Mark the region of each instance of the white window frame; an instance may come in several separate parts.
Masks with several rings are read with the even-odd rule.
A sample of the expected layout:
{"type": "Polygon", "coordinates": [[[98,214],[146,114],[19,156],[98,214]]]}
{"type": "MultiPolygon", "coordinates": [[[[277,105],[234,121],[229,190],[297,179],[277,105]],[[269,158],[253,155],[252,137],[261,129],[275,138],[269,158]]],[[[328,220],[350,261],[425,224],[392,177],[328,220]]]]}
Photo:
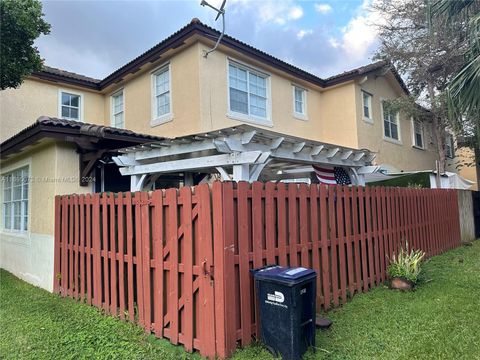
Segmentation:
{"type": "Polygon", "coordinates": [[[420,120],[416,120],[412,118],[411,117],[412,131],[412,147],[413,147],[417,149],[425,150],[425,128],[424,123],[420,120]],[[418,123],[419,123],[421,127],[421,134],[422,142],[422,146],[419,146],[416,142],[416,137],[415,124],[418,123]]]}
{"type": "Polygon", "coordinates": [[[445,156],[451,159],[453,159],[455,156],[455,148],[453,135],[451,133],[447,132],[445,136],[445,156]],[[447,151],[447,142],[449,143],[451,154],[448,154],[447,151]]]}
{"type": "MultiPolygon", "coordinates": [[[[227,117],[235,120],[269,127],[273,127],[273,123],[271,119],[271,74],[237,60],[229,58],[227,58],[226,66],[227,84],[227,108],[228,110],[227,117]],[[266,81],[266,118],[261,117],[249,114],[245,114],[233,111],[230,108],[230,82],[229,67],[231,64],[244,70],[247,71],[247,79],[248,81],[248,72],[264,77],[266,81]]],[[[249,100],[250,96],[249,87],[249,82],[247,81],[247,102],[248,110],[250,113],[250,105],[249,100]]]]}
{"type": "Polygon", "coordinates": [[[396,112],[396,116],[395,116],[397,124],[398,139],[387,137],[385,134],[384,104],[387,100],[385,99],[381,99],[381,114],[382,128],[382,132],[383,140],[399,145],[403,145],[402,140],[401,131],[400,120],[400,116],[399,111],[396,112]]]}
{"type": "Polygon", "coordinates": [[[61,118],[69,120],[83,122],[84,120],[84,97],[83,93],[78,92],[67,89],[59,89],[58,92],[58,117],[61,118]],[[77,119],[65,117],[62,116],[62,94],[64,93],[79,96],[79,118],[77,119]]]}
{"type": "Polygon", "coordinates": [[[292,84],[293,102],[293,116],[298,119],[306,121],[307,119],[308,121],[308,117],[307,108],[308,110],[307,98],[308,90],[303,87],[300,86],[295,84],[292,84]],[[296,111],[296,101],[295,92],[298,88],[302,93],[302,109],[304,111],[300,113],[296,111]]]}
{"type": "Polygon", "coordinates": [[[365,122],[372,124],[374,123],[373,116],[373,105],[372,107],[373,99],[373,95],[370,93],[364,90],[361,90],[362,104],[362,110],[361,108],[362,113],[362,117],[365,122]],[[369,117],[366,117],[364,114],[365,103],[364,100],[364,94],[368,95],[369,99],[368,110],[369,108],[369,117]]]}
{"type": "Polygon", "coordinates": [[[111,100],[111,125],[112,127],[116,127],[115,120],[115,116],[121,113],[123,114],[123,124],[122,129],[125,129],[125,93],[123,88],[121,88],[111,94],[110,98],[111,100]],[[115,113],[114,106],[114,98],[120,95],[121,95],[122,97],[122,110],[119,112],[115,113]]]}
{"type": "Polygon", "coordinates": [[[151,73],[151,119],[150,124],[152,127],[160,125],[169,122],[173,120],[173,110],[172,112],[173,104],[172,79],[172,75],[171,66],[169,62],[163,64],[155,69],[151,73]],[[168,68],[169,82],[169,112],[160,116],[157,116],[157,107],[156,84],[156,75],[168,68]]]}
{"type": "MultiPolygon", "coordinates": [[[[27,236],[30,231],[31,223],[31,195],[32,191],[31,184],[31,161],[28,160],[3,169],[1,176],[2,180],[1,195],[2,217],[0,223],[1,231],[8,234],[23,237],[27,236]],[[5,177],[25,168],[27,169],[28,185],[28,196],[23,199],[23,185],[22,188],[22,198],[18,201],[21,201],[21,216],[20,229],[13,229],[14,223],[13,206],[11,208],[11,228],[5,228],[5,208],[6,202],[4,196],[6,181],[5,177]],[[24,222],[25,214],[27,217],[27,229],[24,231],[24,222]],[[25,201],[28,203],[27,207],[25,209],[25,201]]],[[[8,203],[13,204],[13,199],[8,203]]]]}

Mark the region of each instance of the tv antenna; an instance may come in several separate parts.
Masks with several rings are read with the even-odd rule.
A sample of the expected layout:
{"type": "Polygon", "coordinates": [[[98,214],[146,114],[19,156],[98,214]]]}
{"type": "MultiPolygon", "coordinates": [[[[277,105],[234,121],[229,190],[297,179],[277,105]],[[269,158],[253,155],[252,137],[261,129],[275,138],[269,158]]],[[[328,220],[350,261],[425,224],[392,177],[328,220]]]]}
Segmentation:
{"type": "Polygon", "coordinates": [[[202,0],[200,5],[203,6],[207,6],[211,8],[217,12],[217,15],[215,19],[216,22],[221,15],[222,19],[222,32],[213,48],[209,50],[204,52],[204,57],[207,58],[210,53],[214,51],[215,51],[223,37],[225,32],[225,8],[226,0],[223,0],[223,1],[219,9],[210,4],[206,1],[202,0]]]}

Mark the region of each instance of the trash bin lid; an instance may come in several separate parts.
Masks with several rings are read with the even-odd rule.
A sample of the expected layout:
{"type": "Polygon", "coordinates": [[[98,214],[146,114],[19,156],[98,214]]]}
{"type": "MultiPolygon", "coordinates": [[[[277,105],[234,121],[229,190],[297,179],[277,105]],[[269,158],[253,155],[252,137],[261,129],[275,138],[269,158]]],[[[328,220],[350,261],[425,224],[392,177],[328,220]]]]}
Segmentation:
{"type": "Polygon", "coordinates": [[[316,272],[312,269],[301,267],[291,267],[273,266],[269,266],[264,268],[259,269],[253,272],[255,279],[273,282],[278,282],[287,285],[291,286],[309,279],[316,276],[316,272]]]}

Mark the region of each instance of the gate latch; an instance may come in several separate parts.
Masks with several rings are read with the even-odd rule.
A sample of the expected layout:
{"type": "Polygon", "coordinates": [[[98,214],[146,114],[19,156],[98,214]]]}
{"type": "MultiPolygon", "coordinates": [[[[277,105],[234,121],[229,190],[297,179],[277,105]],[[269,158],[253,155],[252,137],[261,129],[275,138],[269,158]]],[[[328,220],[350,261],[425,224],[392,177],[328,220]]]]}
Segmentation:
{"type": "Polygon", "coordinates": [[[203,260],[205,261],[202,261],[202,265],[203,273],[204,276],[209,276],[211,281],[215,280],[214,279],[214,267],[213,265],[207,266],[207,260],[203,260]]]}

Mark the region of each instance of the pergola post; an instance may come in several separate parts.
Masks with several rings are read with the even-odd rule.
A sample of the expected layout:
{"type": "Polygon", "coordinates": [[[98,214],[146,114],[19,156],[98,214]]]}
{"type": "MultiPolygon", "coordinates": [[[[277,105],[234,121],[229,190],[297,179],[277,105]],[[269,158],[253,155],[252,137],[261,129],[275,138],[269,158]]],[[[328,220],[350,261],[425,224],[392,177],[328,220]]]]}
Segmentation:
{"type": "Polygon", "coordinates": [[[249,170],[249,165],[247,164],[240,164],[236,165],[233,165],[233,181],[249,181],[250,177],[249,170]]]}
{"type": "Polygon", "coordinates": [[[146,174],[141,174],[143,175],[131,175],[131,180],[130,191],[133,192],[137,191],[141,191],[143,188],[144,183],[147,176],[146,174]]]}

